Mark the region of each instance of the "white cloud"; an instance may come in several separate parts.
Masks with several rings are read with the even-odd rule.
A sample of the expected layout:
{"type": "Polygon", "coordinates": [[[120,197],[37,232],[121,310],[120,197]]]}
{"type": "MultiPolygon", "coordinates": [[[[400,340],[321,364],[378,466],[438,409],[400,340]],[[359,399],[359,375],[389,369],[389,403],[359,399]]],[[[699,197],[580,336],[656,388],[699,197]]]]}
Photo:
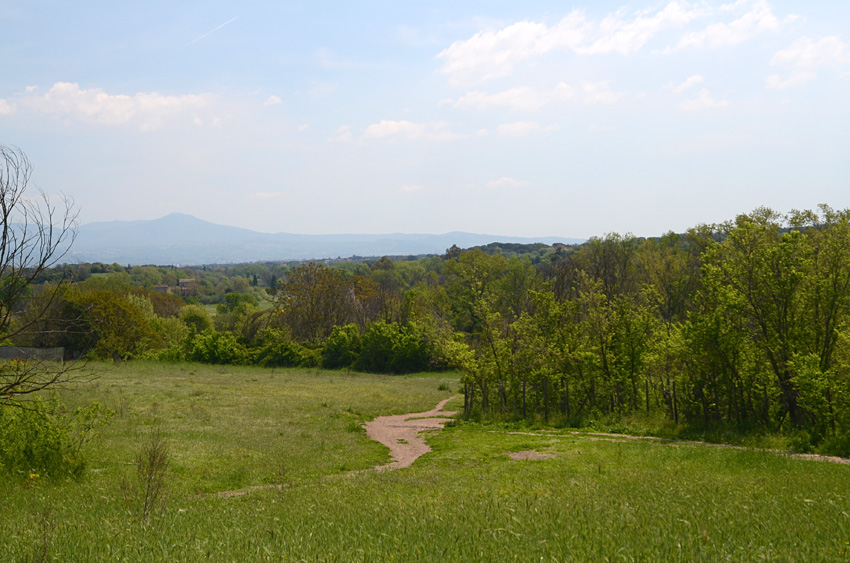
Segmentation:
{"type": "Polygon", "coordinates": [[[593,83],[589,82],[583,83],[581,87],[582,94],[581,98],[584,103],[593,104],[610,104],[614,103],[625,96],[625,92],[616,92],[609,89],[609,81],[602,81],[593,83]]]}
{"type": "Polygon", "coordinates": [[[740,17],[728,23],[720,22],[711,24],[701,31],[688,33],[682,37],[674,49],[668,48],[665,53],[690,47],[699,48],[716,48],[734,46],[747,40],[764,31],[776,31],[782,23],[773,13],[766,0],[755,0],[751,2],[737,2],[731,5],[726,5],[726,11],[731,11],[747,4],[751,4],[751,9],[740,17]]]}
{"type": "Polygon", "coordinates": [[[424,123],[417,123],[404,120],[400,121],[383,120],[378,123],[370,125],[366,128],[361,138],[365,140],[372,139],[385,139],[392,140],[397,139],[416,140],[423,139],[433,141],[449,141],[461,138],[465,136],[448,131],[446,122],[424,123]]]}
{"type": "Polygon", "coordinates": [[[541,91],[528,87],[517,87],[495,93],[487,93],[479,91],[469,91],[455,103],[455,107],[465,109],[487,109],[497,107],[501,107],[524,111],[536,111],[551,103],[567,101],[575,97],[575,89],[561,82],[555,89],[547,91],[541,91]]]}
{"type": "Polygon", "coordinates": [[[469,39],[456,41],[436,56],[445,62],[441,71],[451,76],[450,81],[456,84],[473,83],[491,78],[508,76],[516,65],[529,58],[542,55],[551,50],[560,47],[577,47],[584,41],[587,30],[583,14],[574,11],[553,27],[549,27],[545,24],[525,21],[515,23],[499,30],[486,30],[478,32],[469,39]]]}
{"type": "Polygon", "coordinates": [[[268,106],[281,104],[282,102],[281,98],[275,95],[270,95],[268,99],[264,102],[264,106],[268,106]]]}
{"type": "Polygon", "coordinates": [[[700,90],[697,98],[686,100],[680,103],[679,107],[686,111],[699,111],[709,109],[716,109],[726,107],[730,104],[727,100],[719,100],[713,97],[707,89],[704,88],[700,90]]]}
{"type": "Polygon", "coordinates": [[[197,125],[200,119],[193,112],[209,107],[212,103],[213,96],[209,94],[172,96],[153,92],[130,95],[105,93],[101,88],[83,89],[76,83],[57,82],[44,94],[39,96],[37,88],[27,88],[26,93],[20,96],[20,103],[37,112],[64,118],[70,118],[110,125],[138,124],[142,130],[156,129],[161,126],[166,118],[184,113],[192,116],[197,125]]]}
{"type": "Polygon", "coordinates": [[[419,185],[407,184],[409,185],[404,185],[399,188],[399,191],[404,192],[412,192],[419,191],[423,189],[423,187],[419,185]]]}
{"type": "Polygon", "coordinates": [[[729,4],[725,4],[720,6],[720,11],[733,11],[747,4],[751,0],[737,0],[734,2],[729,4]]]}
{"type": "Polygon", "coordinates": [[[672,89],[676,93],[680,93],[696,85],[700,84],[704,82],[704,78],[700,75],[693,75],[684,82],[678,86],[672,89]]]}
{"type": "Polygon", "coordinates": [[[816,41],[804,36],[795,41],[789,48],[777,52],[771,60],[771,65],[786,65],[809,69],[824,66],[845,64],[850,63],[850,52],[847,45],[838,36],[828,36],[816,41]]]}
{"type": "Polygon", "coordinates": [[[302,124],[297,127],[297,131],[302,132],[306,131],[310,126],[309,124],[302,124]]]}
{"type": "Polygon", "coordinates": [[[521,121],[512,123],[502,124],[498,126],[498,131],[500,135],[507,136],[523,136],[535,133],[556,131],[560,128],[556,125],[551,125],[545,128],[536,122],[521,121]]]}
{"type": "Polygon", "coordinates": [[[681,27],[700,16],[702,12],[698,10],[688,10],[677,2],[672,2],[652,16],[639,15],[630,21],[626,21],[618,14],[606,17],[598,26],[597,38],[591,45],[577,49],[580,54],[599,54],[616,53],[626,55],[639,51],[646,43],[661,31],[681,27]]]}
{"type": "Polygon", "coordinates": [[[768,76],[766,83],[767,88],[777,90],[795,87],[813,80],[817,75],[810,69],[827,66],[838,67],[850,63],[850,49],[838,36],[828,36],[815,41],[807,37],[803,36],[786,49],[778,51],[771,60],[770,65],[775,66],[788,66],[798,69],[789,77],[784,79],[779,75],[768,76]]]}
{"type": "Polygon", "coordinates": [[[328,141],[335,142],[348,142],[352,141],[351,127],[347,125],[343,125],[335,131],[333,136],[328,138],[328,141]]]}
{"type": "Polygon", "coordinates": [[[424,124],[409,122],[411,121],[399,121],[383,120],[378,123],[368,126],[363,135],[364,139],[374,138],[381,139],[381,138],[401,136],[411,139],[419,138],[425,134],[426,128],[424,124]]]}
{"type": "Polygon", "coordinates": [[[0,115],[8,115],[12,114],[15,110],[15,105],[8,103],[5,99],[0,99],[0,115]]]}
{"type": "Polygon", "coordinates": [[[527,181],[517,180],[509,177],[502,177],[500,179],[486,183],[486,187],[490,189],[516,189],[526,187],[531,184],[527,181]]]}
{"type": "Polygon", "coordinates": [[[674,1],[650,16],[648,11],[625,18],[622,11],[608,16],[598,23],[587,20],[583,12],[574,10],[554,26],[528,21],[517,22],[497,30],[488,29],[480,31],[468,39],[456,41],[437,55],[444,63],[441,72],[449,75],[451,83],[456,85],[471,84],[511,74],[516,66],[527,60],[539,57],[553,50],[568,49],[582,55],[615,53],[628,54],[638,51],[651,39],[661,31],[682,26],[703,14],[699,9],[689,10],[687,5],[674,1]]]}
{"type": "Polygon", "coordinates": [[[796,87],[806,83],[814,79],[816,75],[812,72],[805,71],[795,73],[788,78],[784,80],[778,75],[772,75],[767,78],[766,85],[768,89],[779,90],[796,87]]]}
{"type": "Polygon", "coordinates": [[[255,200],[270,200],[279,199],[284,196],[283,192],[256,192],[250,196],[250,199],[255,200]]]}
{"type": "Polygon", "coordinates": [[[551,104],[578,101],[590,104],[597,103],[608,104],[613,103],[625,96],[625,92],[616,92],[609,89],[609,81],[583,83],[577,88],[562,82],[550,90],[540,90],[525,86],[513,88],[495,93],[489,93],[478,91],[469,91],[453,105],[458,108],[482,110],[492,108],[507,108],[515,110],[533,112],[551,104]]]}

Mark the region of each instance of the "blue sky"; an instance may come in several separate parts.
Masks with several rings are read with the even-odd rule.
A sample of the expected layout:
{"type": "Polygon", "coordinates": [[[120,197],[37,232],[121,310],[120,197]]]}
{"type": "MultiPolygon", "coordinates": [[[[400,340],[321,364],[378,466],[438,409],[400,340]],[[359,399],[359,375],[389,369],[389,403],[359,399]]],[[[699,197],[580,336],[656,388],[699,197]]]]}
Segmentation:
{"type": "Polygon", "coordinates": [[[5,0],[0,6],[0,142],[21,147],[35,164],[35,183],[48,192],[62,192],[76,199],[82,222],[157,218],[172,212],[189,213],[205,220],[268,232],[317,233],[447,232],[456,230],[505,235],[586,237],[614,232],[648,236],[724,220],[762,205],[783,211],[826,203],[841,209],[850,205],[850,1],[786,2],[765,0],[597,2],[158,2],[66,2],[5,0]]]}

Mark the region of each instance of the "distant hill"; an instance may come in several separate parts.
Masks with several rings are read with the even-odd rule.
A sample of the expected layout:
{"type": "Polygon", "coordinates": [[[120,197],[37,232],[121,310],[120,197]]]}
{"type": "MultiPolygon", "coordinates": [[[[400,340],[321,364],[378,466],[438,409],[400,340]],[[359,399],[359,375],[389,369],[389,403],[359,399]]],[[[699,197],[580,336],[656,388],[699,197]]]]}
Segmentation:
{"type": "Polygon", "coordinates": [[[358,256],[441,254],[454,244],[462,248],[486,245],[494,242],[527,244],[542,243],[549,245],[556,243],[572,244],[581,243],[583,239],[556,237],[514,237],[455,232],[443,234],[365,234],[303,235],[284,233],[270,234],[207,222],[188,215],[176,213],[154,220],[99,222],[86,224],[80,227],[76,241],[66,258],[67,262],[99,262],[137,265],[142,264],[175,264],[188,265],[317,259],[358,256]]]}

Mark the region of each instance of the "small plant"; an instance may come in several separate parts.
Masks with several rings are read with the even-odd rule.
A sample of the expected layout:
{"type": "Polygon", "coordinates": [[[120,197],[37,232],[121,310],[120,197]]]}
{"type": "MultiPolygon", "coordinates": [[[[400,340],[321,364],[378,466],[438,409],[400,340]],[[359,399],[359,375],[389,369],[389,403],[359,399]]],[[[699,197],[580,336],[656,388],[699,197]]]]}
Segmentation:
{"type": "Polygon", "coordinates": [[[135,501],[139,503],[139,514],[141,519],[145,520],[157,509],[164,509],[167,493],[167,483],[168,463],[170,454],[168,444],[158,425],[151,430],[147,440],[139,451],[136,457],[136,482],[134,486],[129,484],[126,480],[122,483],[126,501],[131,502],[135,501]]]}
{"type": "Polygon", "coordinates": [[[38,397],[24,403],[0,406],[0,472],[29,474],[31,481],[42,476],[58,477],[67,475],[77,477],[81,475],[86,465],[83,453],[84,446],[96,433],[96,429],[106,424],[115,412],[95,402],[69,413],[55,395],[48,398],[38,397]]]}
{"type": "Polygon", "coordinates": [[[55,527],[55,523],[49,509],[45,508],[38,514],[36,528],[38,531],[38,537],[33,544],[32,557],[31,561],[39,563],[50,561],[50,541],[55,527]]]}

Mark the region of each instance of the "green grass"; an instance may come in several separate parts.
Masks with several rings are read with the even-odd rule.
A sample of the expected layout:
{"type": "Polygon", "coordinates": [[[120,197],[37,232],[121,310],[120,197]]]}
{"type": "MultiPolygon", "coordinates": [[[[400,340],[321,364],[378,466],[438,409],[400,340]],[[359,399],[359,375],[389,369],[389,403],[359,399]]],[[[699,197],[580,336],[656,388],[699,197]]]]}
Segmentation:
{"type": "Polygon", "coordinates": [[[510,432],[505,426],[459,423],[429,436],[433,451],[406,470],[378,473],[367,469],[387,461],[387,449],[368,440],[358,423],[380,415],[427,410],[451,393],[437,387],[458,387],[452,375],[377,376],[339,372],[128,364],[104,367],[98,383],[65,396],[68,403],[99,399],[119,412],[91,449],[89,471],[81,481],[54,482],[22,476],[1,482],[3,561],[52,560],[205,561],[262,560],[349,561],[803,561],[850,560],[850,466],[803,460],[764,452],[645,441],[609,441],[564,431],[510,432]],[[166,509],[143,521],[121,481],[132,481],[133,461],[150,427],[162,427],[172,451],[166,509]],[[512,460],[506,453],[528,450],[554,454],[546,460],[512,460]],[[240,497],[217,494],[231,490],[250,491],[240,497]]]}

